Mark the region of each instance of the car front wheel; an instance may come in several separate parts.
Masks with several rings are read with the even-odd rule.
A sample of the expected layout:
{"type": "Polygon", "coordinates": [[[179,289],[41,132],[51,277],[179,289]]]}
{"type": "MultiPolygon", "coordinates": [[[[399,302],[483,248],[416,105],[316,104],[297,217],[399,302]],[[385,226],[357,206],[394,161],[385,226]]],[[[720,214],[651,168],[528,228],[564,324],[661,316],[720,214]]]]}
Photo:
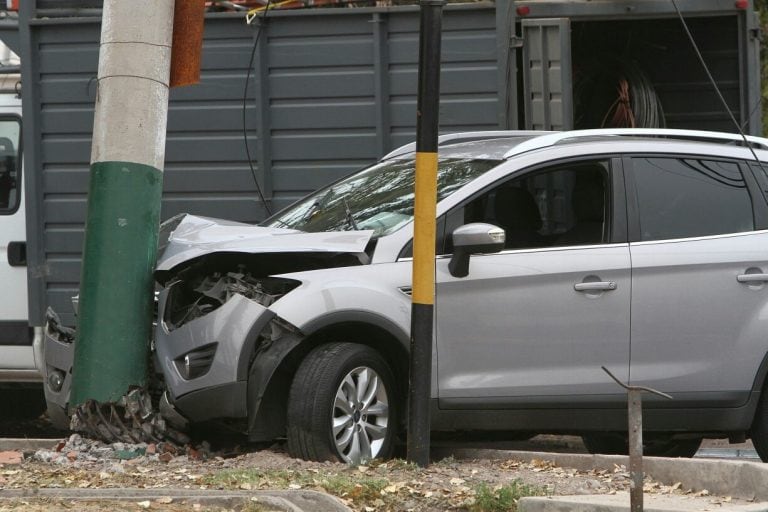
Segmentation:
{"type": "Polygon", "coordinates": [[[367,346],[351,343],[329,343],[313,349],[302,362],[294,378],[289,395],[287,422],[288,451],[292,456],[312,460],[339,460],[353,464],[360,464],[375,458],[391,457],[397,426],[398,406],[392,371],[379,353],[367,346]]]}

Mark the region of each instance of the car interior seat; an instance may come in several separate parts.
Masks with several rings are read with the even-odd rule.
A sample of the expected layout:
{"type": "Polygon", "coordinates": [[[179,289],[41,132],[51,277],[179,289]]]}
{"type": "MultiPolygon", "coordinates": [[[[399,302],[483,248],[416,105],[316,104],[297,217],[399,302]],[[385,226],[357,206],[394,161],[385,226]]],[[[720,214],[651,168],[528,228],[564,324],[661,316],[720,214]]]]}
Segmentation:
{"type": "Polygon", "coordinates": [[[495,192],[494,211],[495,220],[506,233],[506,239],[505,248],[517,248],[534,247],[540,245],[543,240],[539,232],[542,226],[542,221],[539,209],[533,196],[529,191],[518,187],[502,187],[495,192]]]}

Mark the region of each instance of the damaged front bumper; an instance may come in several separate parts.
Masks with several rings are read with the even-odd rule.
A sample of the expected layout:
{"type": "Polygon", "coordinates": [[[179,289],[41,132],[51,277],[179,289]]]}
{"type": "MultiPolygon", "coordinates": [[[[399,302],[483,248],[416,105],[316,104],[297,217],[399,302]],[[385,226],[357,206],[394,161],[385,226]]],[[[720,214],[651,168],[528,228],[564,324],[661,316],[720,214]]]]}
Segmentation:
{"type": "MultiPolygon", "coordinates": [[[[189,420],[196,422],[219,418],[243,418],[249,415],[249,370],[254,359],[270,347],[276,336],[280,337],[288,331],[298,332],[277,318],[270,309],[239,293],[229,294],[224,302],[213,310],[177,326],[166,321],[168,309],[176,286],[172,284],[159,294],[159,319],[156,331],[155,350],[158,365],[163,374],[170,403],[189,420]]],[[[280,362],[279,358],[271,369],[270,374],[280,362]]]]}

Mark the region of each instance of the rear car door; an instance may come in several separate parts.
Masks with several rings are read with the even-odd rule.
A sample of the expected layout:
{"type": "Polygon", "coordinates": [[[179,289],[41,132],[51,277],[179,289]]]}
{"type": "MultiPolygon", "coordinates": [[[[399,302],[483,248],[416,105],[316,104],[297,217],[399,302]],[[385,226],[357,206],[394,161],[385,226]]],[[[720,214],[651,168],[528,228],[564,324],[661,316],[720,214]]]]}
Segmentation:
{"type": "Polygon", "coordinates": [[[507,235],[507,246],[501,253],[472,256],[467,278],[452,277],[448,271],[449,256],[437,258],[436,329],[439,401],[441,409],[514,408],[533,404],[569,407],[590,404],[621,403],[625,394],[600,368],[605,364],[620,378],[627,379],[629,354],[630,261],[625,232],[623,185],[618,160],[607,157],[552,164],[518,174],[470,198],[447,214],[446,233],[469,222],[488,222],[504,228],[507,235]]]}
{"type": "Polygon", "coordinates": [[[766,349],[765,319],[768,312],[768,234],[764,229],[765,203],[753,177],[739,161],[711,157],[638,155],[627,158],[629,196],[632,275],[631,383],[649,386],[673,395],[674,400],[666,406],[679,408],[718,407],[735,407],[746,403],[766,349]]]}

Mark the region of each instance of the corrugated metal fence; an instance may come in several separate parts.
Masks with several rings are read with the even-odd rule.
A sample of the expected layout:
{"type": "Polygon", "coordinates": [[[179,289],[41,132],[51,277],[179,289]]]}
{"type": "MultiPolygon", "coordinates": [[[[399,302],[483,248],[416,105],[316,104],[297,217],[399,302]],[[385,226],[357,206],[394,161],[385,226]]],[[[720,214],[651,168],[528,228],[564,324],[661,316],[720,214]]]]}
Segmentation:
{"type": "MultiPolygon", "coordinates": [[[[243,100],[246,73],[256,30],[246,25],[241,15],[211,14],[206,21],[201,85],[171,90],[162,218],[184,212],[255,222],[266,215],[257,197],[245,153],[242,128],[245,115],[249,144],[258,166],[255,173],[274,209],[281,208],[300,196],[377,159],[387,151],[414,138],[417,70],[418,9],[408,7],[387,9],[334,9],[272,13],[263,25],[247,95],[243,100]]],[[[41,17],[34,0],[24,0],[20,24],[28,197],[32,198],[28,215],[31,322],[40,325],[46,304],[61,312],[65,323],[74,323],[69,297],[77,293],[84,226],[101,18],[86,12],[67,17],[41,17]]],[[[441,126],[442,131],[494,129],[503,123],[508,95],[499,95],[499,68],[504,68],[507,57],[496,50],[505,31],[496,29],[496,10],[489,3],[448,7],[444,20],[441,126]]]]}

